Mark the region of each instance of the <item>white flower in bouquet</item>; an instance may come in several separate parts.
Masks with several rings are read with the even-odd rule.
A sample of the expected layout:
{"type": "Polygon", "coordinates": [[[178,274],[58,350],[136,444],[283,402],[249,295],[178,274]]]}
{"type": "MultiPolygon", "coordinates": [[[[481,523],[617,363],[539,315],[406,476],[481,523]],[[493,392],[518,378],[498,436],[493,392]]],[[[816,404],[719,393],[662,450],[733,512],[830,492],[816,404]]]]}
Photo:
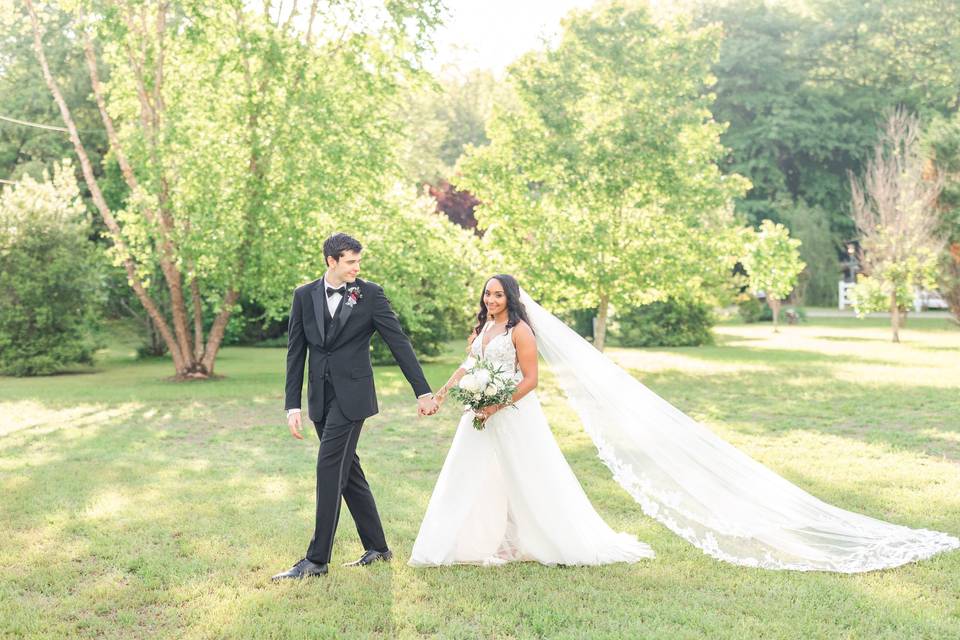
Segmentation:
{"type": "Polygon", "coordinates": [[[494,396],[498,393],[499,389],[494,383],[489,383],[484,390],[484,395],[488,397],[494,396]]]}
{"type": "Polygon", "coordinates": [[[460,379],[458,386],[466,391],[473,393],[480,391],[483,387],[479,383],[473,374],[468,373],[460,379]]]}
{"type": "Polygon", "coordinates": [[[491,374],[487,369],[479,368],[473,372],[473,376],[476,381],[477,385],[476,391],[479,391],[487,387],[491,382],[491,374]]]}

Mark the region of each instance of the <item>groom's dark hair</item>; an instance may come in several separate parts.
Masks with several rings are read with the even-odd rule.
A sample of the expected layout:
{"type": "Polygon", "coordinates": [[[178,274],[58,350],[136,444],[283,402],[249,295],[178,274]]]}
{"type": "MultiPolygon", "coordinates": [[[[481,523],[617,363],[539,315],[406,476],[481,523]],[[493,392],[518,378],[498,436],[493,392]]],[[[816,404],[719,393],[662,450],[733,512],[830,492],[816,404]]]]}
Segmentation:
{"type": "Polygon", "coordinates": [[[344,253],[350,251],[358,253],[362,251],[362,245],[354,238],[344,233],[336,233],[325,240],[323,247],[325,264],[327,264],[327,258],[332,257],[338,262],[344,253]]]}

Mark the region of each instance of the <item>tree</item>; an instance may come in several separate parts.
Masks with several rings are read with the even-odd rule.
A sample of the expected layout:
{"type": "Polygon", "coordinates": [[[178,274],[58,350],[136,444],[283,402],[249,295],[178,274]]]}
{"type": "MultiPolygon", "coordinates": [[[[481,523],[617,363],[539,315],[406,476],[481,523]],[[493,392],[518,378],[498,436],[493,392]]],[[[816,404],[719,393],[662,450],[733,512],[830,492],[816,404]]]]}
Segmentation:
{"type": "Polygon", "coordinates": [[[702,89],[718,49],[718,32],[715,28],[689,29],[687,24],[656,26],[645,8],[612,2],[588,12],[574,12],[565,20],[562,39],[555,48],[526,55],[510,68],[508,80],[513,93],[496,104],[488,128],[489,146],[469,148],[461,163],[457,186],[468,189],[482,201],[476,216],[486,232],[485,241],[525,278],[524,287],[559,311],[589,307],[599,310],[594,345],[603,349],[609,305],[629,307],[677,296],[710,296],[726,281],[737,254],[731,199],[743,193],[747,183],[737,176],[721,176],[714,160],[724,152],[717,141],[722,126],[711,119],[702,89]]]}
{"type": "Polygon", "coordinates": [[[299,241],[316,222],[318,211],[351,208],[362,194],[372,194],[382,187],[382,168],[391,164],[393,128],[385,108],[401,77],[423,49],[436,12],[431,1],[392,2],[387,15],[365,19],[363,32],[351,20],[362,12],[359,6],[311,1],[305,31],[293,26],[299,15],[296,5],[285,14],[268,2],[258,14],[238,0],[222,3],[167,0],[155,3],[85,1],[77,3],[71,28],[83,49],[95,101],[128,192],[122,208],[108,206],[59,81],[50,70],[43,28],[32,0],[26,0],[36,55],[69,132],[94,202],[109,232],[112,258],[125,269],[128,281],[168,348],[178,378],[210,377],[226,326],[242,292],[278,306],[277,284],[294,281],[301,261],[299,241]],[[159,268],[170,299],[170,316],[163,315],[152,293],[150,276],[159,268]],[[109,88],[99,80],[104,61],[114,70],[109,88]],[[214,320],[205,327],[204,309],[213,309],[214,320]]]}
{"type": "Polygon", "coordinates": [[[890,108],[900,104],[924,116],[954,113],[960,104],[960,22],[943,18],[956,12],[956,0],[903,0],[896,2],[863,2],[859,0],[806,0],[784,3],[761,0],[701,1],[696,24],[720,23],[725,31],[719,59],[712,69],[717,84],[707,89],[718,95],[711,108],[716,121],[731,123],[720,139],[730,150],[721,167],[749,178],[754,187],[735,204],[753,225],[766,218],[786,224],[794,237],[801,238],[809,276],[806,297],[819,305],[835,302],[839,252],[829,250],[851,239],[856,231],[848,210],[850,198],[847,171],[861,174],[875,139],[875,122],[890,108]],[[807,235],[824,214],[832,237],[814,250],[807,235]],[[780,215],[787,210],[793,214],[789,220],[780,215]]]}
{"type": "Polygon", "coordinates": [[[848,115],[842,112],[835,95],[821,90],[810,81],[813,70],[819,62],[814,51],[807,50],[803,35],[819,28],[814,20],[800,15],[783,5],[773,5],[762,0],[748,0],[744,2],[711,3],[702,7],[696,22],[700,24],[721,23],[724,34],[719,57],[712,69],[717,81],[707,89],[717,95],[710,109],[717,121],[730,123],[720,138],[729,151],[722,164],[725,170],[746,176],[752,181],[751,189],[737,203],[737,208],[756,226],[766,217],[780,222],[778,203],[788,200],[825,206],[830,210],[836,209],[847,196],[836,197],[837,185],[845,187],[836,176],[838,165],[841,173],[853,160],[849,153],[849,142],[841,137],[850,131],[848,115]]]}
{"type": "Polygon", "coordinates": [[[746,253],[741,262],[747,273],[750,286],[755,292],[764,292],[773,317],[774,332],[778,332],[778,320],[781,301],[788,296],[796,284],[798,276],[805,266],[804,262],[800,259],[800,241],[789,236],[789,231],[784,225],[763,219],[759,229],[748,243],[746,253]]]}
{"type": "Polygon", "coordinates": [[[935,165],[938,173],[944,177],[944,185],[938,200],[937,207],[940,217],[940,234],[946,241],[938,263],[938,283],[940,291],[947,302],[956,322],[960,323],[960,111],[949,118],[938,118],[929,128],[925,136],[932,161],[935,165]]]}
{"type": "MultiPolygon", "coordinates": [[[[396,188],[386,195],[377,207],[363,209],[350,218],[350,228],[364,244],[362,277],[381,283],[418,354],[427,356],[438,355],[447,341],[463,339],[472,325],[485,274],[490,275],[475,236],[436,211],[434,199],[424,196],[417,197],[412,186],[396,188]]],[[[373,357],[380,362],[393,362],[385,343],[374,341],[373,357]]]]}
{"type": "Polygon", "coordinates": [[[717,98],[712,108],[716,120],[731,123],[721,141],[732,150],[724,166],[750,178],[754,187],[737,206],[756,223],[766,216],[778,222],[775,200],[788,196],[797,203],[824,208],[830,215],[834,232],[854,232],[846,207],[849,197],[845,171],[861,172],[875,138],[874,121],[898,103],[922,114],[951,113],[960,107],[960,22],[941,19],[957,10],[953,0],[910,0],[866,3],[859,0],[807,0],[790,3],[773,3],[759,0],[702,3],[696,23],[721,22],[725,34],[719,59],[713,68],[717,98]]]}
{"type": "Polygon", "coordinates": [[[4,188],[0,196],[0,348],[0,372],[16,375],[37,375],[53,373],[71,364],[90,364],[97,345],[91,336],[96,326],[100,294],[99,264],[93,245],[87,240],[91,222],[80,197],[71,165],[67,164],[62,167],[56,166],[52,178],[48,174],[41,183],[26,175],[16,186],[4,188]]]}
{"type": "Polygon", "coordinates": [[[943,176],[927,162],[920,147],[920,119],[898,108],[888,116],[862,181],[850,174],[853,219],[860,233],[861,263],[863,271],[854,289],[858,314],[887,307],[890,311],[893,342],[899,342],[900,309],[906,305],[915,288],[932,286],[937,258],[944,243],[938,234],[939,217],[936,210],[937,199],[943,186],[943,176]]]}
{"type": "Polygon", "coordinates": [[[841,275],[840,266],[837,259],[839,248],[836,234],[831,231],[829,215],[822,207],[793,204],[789,201],[783,202],[775,202],[780,217],[792,237],[800,241],[799,252],[805,266],[799,277],[795,292],[798,300],[806,304],[822,304],[837,305],[837,285],[841,275]]]}
{"type": "Polygon", "coordinates": [[[484,127],[498,87],[490,71],[475,71],[462,75],[446,67],[438,78],[420,79],[405,89],[398,116],[404,128],[403,141],[398,155],[402,174],[407,181],[420,185],[436,200],[436,209],[464,228],[475,229],[477,225],[474,209],[478,201],[469,191],[456,189],[450,182],[454,167],[467,145],[480,145],[488,143],[484,127]]]}
{"type": "Polygon", "coordinates": [[[806,36],[810,39],[810,52],[815,47],[820,49],[819,57],[823,63],[813,78],[820,86],[841,90],[846,96],[845,103],[854,108],[860,105],[879,115],[893,105],[902,105],[924,117],[955,112],[960,108],[960,21],[948,17],[956,15],[956,0],[899,0],[895,2],[863,2],[859,0],[805,0],[803,9],[817,21],[818,28],[806,36]]]}
{"type": "Polygon", "coordinates": [[[477,222],[474,212],[480,201],[468,191],[456,189],[448,180],[439,180],[436,184],[428,186],[428,191],[435,201],[436,209],[442,212],[453,222],[466,229],[475,230],[477,226],[477,222]]]}

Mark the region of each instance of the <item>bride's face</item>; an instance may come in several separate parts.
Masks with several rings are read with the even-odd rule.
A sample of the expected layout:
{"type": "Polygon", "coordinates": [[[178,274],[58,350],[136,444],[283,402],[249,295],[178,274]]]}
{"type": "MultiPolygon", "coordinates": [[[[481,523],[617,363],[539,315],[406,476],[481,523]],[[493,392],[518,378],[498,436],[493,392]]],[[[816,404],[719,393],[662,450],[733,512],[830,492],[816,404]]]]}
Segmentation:
{"type": "Polygon", "coordinates": [[[483,301],[489,315],[494,316],[499,315],[507,309],[507,300],[505,292],[501,283],[496,279],[492,278],[486,283],[483,296],[483,301]]]}

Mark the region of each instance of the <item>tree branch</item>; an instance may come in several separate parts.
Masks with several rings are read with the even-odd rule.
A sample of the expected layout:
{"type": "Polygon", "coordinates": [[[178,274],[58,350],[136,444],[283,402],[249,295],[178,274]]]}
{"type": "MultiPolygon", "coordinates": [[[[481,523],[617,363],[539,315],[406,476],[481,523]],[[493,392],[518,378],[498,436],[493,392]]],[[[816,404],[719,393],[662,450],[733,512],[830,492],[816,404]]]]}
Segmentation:
{"type": "MultiPolygon", "coordinates": [[[[312,0],[306,36],[306,44],[308,49],[311,48],[313,41],[313,32],[314,22],[316,17],[319,0],[312,0]]],[[[960,96],[958,96],[958,101],[960,101],[960,96]]]]}
{"type": "MultiPolygon", "coordinates": [[[[194,359],[201,362],[203,358],[203,328],[202,303],[198,280],[195,271],[194,271],[190,282],[193,306],[194,334],[194,359]]],[[[196,267],[191,260],[191,271],[196,267]]]]}
{"type": "MultiPolygon", "coordinates": [[[[181,275],[175,263],[177,252],[173,239],[175,224],[168,207],[169,187],[158,153],[160,113],[164,105],[162,95],[163,71],[163,37],[166,21],[166,3],[161,3],[158,7],[156,30],[158,49],[151,105],[151,98],[146,89],[143,73],[147,60],[146,32],[142,32],[141,60],[134,59],[130,46],[125,47],[127,55],[137,81],[137,91],[141,106],[141,126],[150,145],[154,163],[159,176],[158,210],[155,214],[150,207],[143,207],[144,216],[151,225],[155,224],[159,232],[161,249],[159,253],[160,266],[171,296],[173,326],[179,348],[185,359],[194,351],[186,319],[186,304],[183,296],[181,275]]],[[[125,154],[108,111],[98,73],[97,61],[90,34],[84,31],[84,52],[96,101],[112,148],[116,153],[125,181],[133,193],[140,192],[138,180],[125,154]]],[[[136,26],[131,17],[125,12],[127,5],[117,5],[132,33],[136,33],[136,26]]],[[[145,29],[145,16],[142,20],[145,29]]]]}
{"type": "Polygon", "coordinates": [[[215,356],[219,349],[225,333],[225,329],[231,315],[233,306],[239,298],[239,291],[232,287],[230,287],[223,302],[223,307],[216,317],[210,330],[201,363],[208,374],[212,375],[215,361],[215,356]]]}

